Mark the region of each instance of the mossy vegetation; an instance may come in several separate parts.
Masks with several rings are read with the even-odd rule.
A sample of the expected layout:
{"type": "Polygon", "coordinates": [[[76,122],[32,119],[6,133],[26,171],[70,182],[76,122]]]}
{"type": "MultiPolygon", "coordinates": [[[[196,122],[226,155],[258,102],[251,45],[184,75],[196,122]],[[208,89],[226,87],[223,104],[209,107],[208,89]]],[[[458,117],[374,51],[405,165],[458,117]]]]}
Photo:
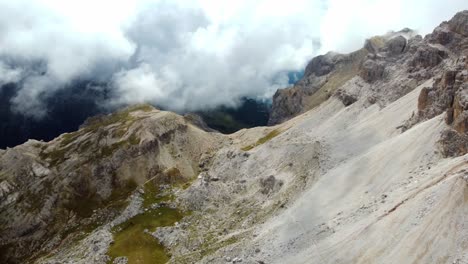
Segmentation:
{"type": "Polygon", "coordinates": [[[241,149],[244,151],[248,151],[256,147],[257,146],[261,145],[267,142],[277,136],[282,132],[277,129],[274,130],[270,132],[265,136],[259,139],[256,143],[246,146],[241,149]]]}
{"type": "Polygon", "coordinates": [[[64,134],[60,143],[60,146],[64,147],[65,146],[73,142],[79,137],[82,135],[79,131],[75,131],[77,132],[68,133],[64,134]]]}
{"type": "Polygon", "coordinates": [[[66,203],[64,207],[70,210],[75,212],[79,217],[84,218],[90,217],[95,209],[106,207],[111,207],[117,210],[123,209],[127,204],[128,202],[126,201],[129,195],[136,189],[137,185],[133,180],[128,180],[123,183],[119,186],[114,188],[111,194],[108,198],[104,200],[97,195],[95,191],[92,191],[86,194],[76,197],[74,197],[66,203]]]}
{"type": "Polygon", "coordinates": [[[150,183],[145,184],[143,190],[144,190],[143,199],[143,208],[148,208],[152,205],[158,202],[158,199],[159,191],[155,184],[152,183],[152,182],[148,182],[150,183]]]}
{"type": "Polygon", "coordinates": [[[0,180],[5,179],[9,178],[7,176],[7,175],[6,171],[0,171],[0,180]]]}
{"type": "Polygon", "coordinates": [[[164,247],[160,244],[158,240],[147,232],[153,232],[159,227],[170,226],[179,221],[184,217],[190,215],[190,212],[184,212],[165,206],[161,206],[157,208],[151,208],[155,204],[163,205],[162,203],[174,200],[173,187],[179,184],[180,171],[174,167],[165,171],[160,175],[166,178],[162,183],[158,177],[152,179],[145,183],[142,187],[144,191],[142,195],[144,212],[113,228],[114,238],[114,242],[108,250],[108,255],[111,257],[110,264],[116,257],[123,256],[127,257],[130,264],[135,263],[139,264],[152,263],[166,263],[170,258],[164,247]],[[160,189],[161,184],[167,184],[167,179],[171,179],[175,181],[169,180],[172,188],[160,189]]]}
{"type": "Polygon", "coordinates": [[[44,200],[44,195],[40,193],[36,193],[31,190],[28,189],[18,197],[17,203],[20,204],[20,203],[24,205],[23,209],[24,209],[31,213],[37,213],[41,210],[44,200]]]}
{"type": "MultiPolygon", "coordinates": [[[[110,145],[104,146],[99,149],[95,151],[88,151],[96,144],[90,140],[86,140],[78,144],[77,151],[78,154],[85,153],[91,154],[85,161],[93,160],[97,160],[111,156],[119,149],[131,146],[140,144],[140,138],[134,133],[124,140],[118,141],[110,145]]],[[[44,160],[49,160],[50,166],[54,167],[64,162],[68,158],[67,155],[74,147],[68,144],[72,142],[78,138],[80,133],[76,132],[78,134],[69,134],[64,138],[59,147],[54,148],[50,151],[41,150],[39,154],[40,158],[44,160]]]]}
{"type": "Polygon", "coordinates": [[[43,160],[50,160],[50,166],[54,167],[55,166],[59,164],[64,162],[66,159],[66,153],[67,153],[69,149],[67,148],[56,148],[48,152],[45,152],[44,150],[39,153],[39,157],[43,160]]]}
{"type": "Polygon", "coordinates": [[[77,197],[73,197],[73,199],[69,201],[65,204],[65,208],[74,212],[80,217],[83,218],[90,217],[92,214],[94,209],[98,208],[100,204],[99,197],[98,197],[94,194],[85,194],[87,195],[82,195],[77,197]]]}
{"type": "Polygon", "coordinates": [[[218,239],[218,235],[209,235],[207,239],[202,248],[200,249],[201,257],[207,256],[215,252],[221,248],[222,248],[235,243],[238,241],[238,237],[234,236],[228,237],[230,238],[220,240],[218,239]]]}
{"type": "Polygon", "coordinates": [[[159,241],[147,232],[153,232],[159,227],[170,226],[183,218],[184,214],[176,209],[161,207],[162,208],[153,209],[138,215],[119,225],[113,229],[114,235],[114,243],[109,247],[108,254],[111,258],[110,263],[117,257],[124,256],[128,258],[128,264],[162,264],[168,262],[170,257],[163,246],[159,242],[159,241]]]}
{"type": "Polygon", "coordinates": [[[98,116],[90,118],[87,120],[83,129],[86,131],[94,131],[100,128],[111,125],[117,123],[122,123],[136,121],[137,119],[132,116],[131,113],[132,112],[140,111],[147,112],[154,110],[152,106],[145,104],[137,105],[132,107],[128,107],[122,110],[109,115],[103,116],[98,116]]]}
{"type": "MultiPolygon", "coordinates": [[[[88,133],[96,133],[99,131],[99,136],[103,137],[107,136],[109,132],[103,128],[107,126],[115,124],[121,124],[113,130],[114,132],[113,137],[122,138],[127,133],[129,128],[133,123],[142,118],[137,118],[131,115],[132,112],[138,111],[149,112],[154,110],[154,108],[147,104],[143,104],[127,108],[123,110],[104,116],[97,116],[88,119],[79,131],[64,134],[61,138],[59,146],[50,151],[46,151],[48,145],[43,145],[41,148],[40,157],[43,159],[50,159],[50,166],[55,166],[65,161],[67,157],[66,155],[74,146],[70,144],[76,141],[80,137],[85,135],[88,133]]],[[[104,147],[101,152],[103,157],[111,156],[115,151],[115,150],[124,145],[135,145],[140,143],[140,138],[134,133],[125,140],[117,142],[109,146],[104,147]]],[[[85,152],[90,149],[93,145],[91,141],[87,140],[79,144],[78,151],[81,153],[85,152]]]]}

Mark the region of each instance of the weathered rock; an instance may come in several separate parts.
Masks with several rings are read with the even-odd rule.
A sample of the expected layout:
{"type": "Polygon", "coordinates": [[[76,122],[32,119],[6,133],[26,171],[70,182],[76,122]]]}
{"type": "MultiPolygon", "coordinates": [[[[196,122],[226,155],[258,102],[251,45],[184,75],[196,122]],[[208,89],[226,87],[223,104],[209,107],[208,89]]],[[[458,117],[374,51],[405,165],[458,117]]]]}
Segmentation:
{"type": "Polygon", "coordinates": [[[283,182],[281,181],[276,180],[276,178],[272,175],[268,177],[260,180],[261,189],[261,193],[266,195],[276,191],[283,185],[283,182]]]}
{"type": "Polygon", "coordinates": [[[378,53],[380,49],[384,46],[385,42],[384,38],[380,37],[381,36],[377,36],[369,39],[366,39],[364,46],[364,49],[373,54],[374,54],[378,53]]]}
{"type": "Polygon", "coordinates": [[[128,262],[128,258],[126,257],[118,257],[114,259],[113,264],[127,264],[128,262]]]}
{"type": "Polygon", "coordinates": [[[437,43],[442,45],[446,45],[450,43],[454,40],[454,36],[453,32],[447,29],[443,28],[438,28],[434,30],[434,31],[429,37],[429,41],[433,43],[437,43]]]}
{"type": "MultiPolygon", "coordinates": [[[[431,68],[436,66],[440,63],[441,63],[443,59],[447,57],[447,53],[445,51],[437,49],[437,48],[425,45],[423,45],[418,48],[412,59],[409,63],[409,66],[415,68],[431,68]]],[[[415,69],[410,69],[411,72],[415,69]]]]}
{"type": "Polygon", "coordinates": [[[466,10],[456,14],[450,21],[449,24],[449,29],[453,31],[464,36],[468,36],[468,10],[466,10]]]}
{"type": "Polygon", "coordinates": [[[355,96],[351,95],[345,91],[340,89],[335,94],[336,97],[346,106],[348,106],[354,103],[358,100],[355,96]]]}
{"type": "Polygon", "coordinates": [[[291,87],[289,88],[277,90],[273,97],[273,103],[268,124],[271,125],[281,123],[286,120],[292,116],[296,115],[303,110],[303,99],[305,96],[305,91],[297,87],[291,87]]]}
{"type": "Polygon", "coordinates": [[[313,59],[308,65],[304,77],[293,86],[285,89],[281,89],[276,92],[273,98],[273,103],[268,124],[271,125],[277,124],[319,105],[326,100],[343,84],[357,75],[359,66],[362,62],[368,53],[364,48],[355,52],[348,54],[328,53],[313,59]]]}
{"type": "Polygon", "coordinates": [[[407,46],[407,39],[404,37],[400,35],[399,35],[387,41],[386,45],[386,49],[387,49],[389,54],[395,56],[393,55],[398,55],[404,52],[407,46]]]}
{"type": "Polygon", "coordinates": [[[385,67],[384,63],[375,61],[376,60],[366,60],[363,64],[360,71],[359,75],[365,80],[370,83],[374,82],[383,78],[385,73],[385,67]]]}
{"type": "Polygon", "coordinates": [[[444,157],[455,157],[463,155],[468,153],[468,135],[463,133],[463,134],[457,132],[456,130],[448,129],[443,132],[439,141],[441,152],[444,157]]]}
{"type": "Polygon", "coordinates": [[[331,54],[321,55],[316,57],[311,60],[311,61],[306,67],[304,74],[305,76],[309,76],[313,74],[317,76],[322,76],[327,74],[331,72],[335,68],[336,60],[334,56],[330,53],[331,54]]]}

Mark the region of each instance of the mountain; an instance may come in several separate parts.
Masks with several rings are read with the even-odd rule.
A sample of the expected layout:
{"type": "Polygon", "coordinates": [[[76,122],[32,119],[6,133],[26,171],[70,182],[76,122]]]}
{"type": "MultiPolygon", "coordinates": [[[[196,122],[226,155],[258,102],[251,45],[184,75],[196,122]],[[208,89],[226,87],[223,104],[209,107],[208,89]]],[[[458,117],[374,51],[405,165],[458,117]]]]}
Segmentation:
{"type": "MultiPolygon", "coordinates": [[[[3,121],[0,125],[0,148],[13,147],[23,143],[30,139],[49,141],[64,133],[76,131],[87,118],[101,114],[106,114],[116,109],[108,104],[112,99],[112,93],[105,83],[96,83],[92,81],[85,80],[72,83],[47,98],[44,106],[48,111],[47,116],[40,119],[30,117],[14,111],[10,100],[18,93],[18,87],[14,84],[7,84],[0,87],[0,117],[3,121]]],[[[234,107],[221,106],[214,109],[181,114],[198,114],[208,126],[223,133],[232,133],[244,128],[267,125],[268,121],[271,102],[247,98],[240,98],[238,106],[234,107]]]]}
{"type": "Polygon", "coordinates": [[[3,263],[424,263],[468,263],[468,228],[466,218],[468,211],[468,58],[468,11],[461,11],[424,38],[408,29],[370,38],[361,50],[348,54],[330,53],[314,58],[305,69],[304,77],[292,87],[277,91],[273,100],[269,127],[254,127],[226,135],[207,129],[196,115],[182,116],[143,105],[126,108],[111,114],[90,118],[76,132],[63,134],[49,142],[30,140],[23,145],[0,151],[0,258],[3,263]]]}

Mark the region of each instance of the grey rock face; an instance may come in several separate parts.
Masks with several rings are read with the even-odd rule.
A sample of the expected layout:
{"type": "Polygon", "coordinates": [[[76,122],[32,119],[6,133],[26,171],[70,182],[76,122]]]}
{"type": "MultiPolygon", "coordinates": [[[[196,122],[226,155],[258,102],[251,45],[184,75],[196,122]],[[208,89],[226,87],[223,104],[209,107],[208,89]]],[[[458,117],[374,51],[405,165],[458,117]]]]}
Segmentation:
{"type": "Polygon", "coordinates": [[[318,105],[330,97],[339,86],[357,74],[357,70],[362,61],[367,53],[364,49],[346,55],[334,53],[328,53],[325,55],[314,58],[307,66],[304,77],[294,86],[284,89],[278,89],[273,98],[273,103],[269,121],[269,125],[278,124],[311,108],[318,105]]]}
{"type": "Polygon", "coordinates": [[[392,38],[386,43],[386,47],[388,51],[391,55],[398,55],[404,52],[407,46],[407,42],[406,38],[400,35],[399,36],[392,38]]]}
{"type": "MultiPolygon", "coordinates": [[[[364,47],[361,51],[364,56],[357,56],[331,53],[314,58],[307,66],[304,77],[295,86],[277,91],[273,99],[273,103],[269,125],[277,124],[317,106],[333,94],[336,89],[354,76],[359,76],[372,86],[379,83],[380,87],[390,86],[395,87],[394,79],[397,74],[401,84],[410,83],[409,79],[420,83],[434,76],[443,66],[445,60],[451,59],[450,54],[464,55],[468,49],[467,27],[468,21],[468,11],[463,11],[454,16],[450,21],[442,23],[430,34],[424,38],[407,29],[382,36],[374,37],[366,40],[364,47]],[[358,62],[359,70],[353,71],[347,66],[355,64],[351,61],[358,62]],[[385,79],[389,73],[394,76],[385,79]],[[396,73],[404,69],[406,73],[396,73]]],[[[401,85],[395,93],[400,94],[408,92],[409,87],[416,87],[415,83],[408,85],[401,85]]],[[[394,99],[393,97],[385,98],[376,97],[380,104],[385,104],[394,99]]],[[[375,86],[375,90],[382,89],[375,86]]]]}
{"type": "Polygon", "coordinates": [[[343,90],[341,90],[341,89],[337,91],[335,95],[345,106],[348,106],[354,103],[358,100],[355,96],[349,94],[343,90]]]}
{"type": "Polygon", "coordinates": [[[443,132],[439,141],[440,148],[442,153],[444,157],[455,157],[463,155],[468,153],[468,135],[459,133],[457,131],[449,129],[443,132]]]}
{"type": "Polygon", "coordinates": [[[366,60],[362,66],[359,76],[368,82],[372,83],[383,78],[385,73],[385,66],[383,62],[380,62],[372,60],[366,60]]]}
{"type": "Polygon", "coordinates": [[[273,102],[272,109],[269,120],[269,125],[272,125],[280,123],[286,120],[290,117],[295,115],[301,112],[304,107],[303,104],[303,99],[305,96],[304,90],[296,87],[291,87],[289,88],[277,90],[273,97],[273,102]]]}
{"type": "Polygon", "coordinates": [[[455,32],[464,36],[468,36],[468,11],[466,10],[456,14],[450,21],[449,26],[451,30],[455,32]]]}
{"type": "Polygon", "coordinates": [[[328,53],[327,55],[321,55],[314,58],[311,61],[307,66],[305,70],[305,76],[309,76],[313,74],[317,76],[322,76],[327,74],[331,72],[335,67],[336,61],[332,55],[331,57],[328,53]]]}
{"type": "MultiPolygon", "coordinates": [[[[437,48],[426,45],[423,45],[419,47],[409,63],[409,66],[413,68],[431,68],[436,66],[442,62],[448,56],[446,52],[437,48]]],[[[410,69],[411,72],[415,69],[410,69]]]]}

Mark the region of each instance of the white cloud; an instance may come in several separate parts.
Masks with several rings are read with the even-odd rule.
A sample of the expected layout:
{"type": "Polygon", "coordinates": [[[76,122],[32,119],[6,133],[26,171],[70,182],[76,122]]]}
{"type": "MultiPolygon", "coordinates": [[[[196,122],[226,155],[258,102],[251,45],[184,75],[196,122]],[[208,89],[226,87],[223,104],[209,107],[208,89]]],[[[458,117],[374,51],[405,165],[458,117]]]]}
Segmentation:
{"type": "Polygon", "coordinates": [[[381,35],[391,30],[397,31],[407,27],[416,30],[423,35],[430,33],[438,25],[444,20],[448,20],[457,12],[468,8],[468,2],[465,0],[449,0],[445,1],[435,0],[356,0],[352,1],[342,0],[327,0],[327,11],[324,16],[320,21],[321,27],[321,36],[322,46],[321,53],[331,50],[343,52],[350,52],[361,47],[365,39],[371,36],[381,35]]]}
{"type": "Polygon", "coordinates": [[[22,69],[18,68],[13,68],[5,64],[1,61],[0,62],[0,87],[5,84],[10,83],[14,83],[18,82],[21,78],[22,74],[22,69]]]}
{"type": "Polygon", "coordinates": [[[42,100],[76,79],[95,79],[111,82],[115,96],[112,105],[150,101],[174,110],[191,110],[224,104],[233,106],[241,96],[271,96],[276,89],[287,85],[287,72],[301,70],[313,56],[330,50],[349,52],[362,46],[365,38],[405,27],[415,28],[426,34],[442,21],[450,18],[455,12],[468,7],[465,0],[438,1],[434,0],[393,1],[379,0],[298,0],[282,1],[278,0],[236,1],[198,0],[137,0],[133,1],[89,0],[74,1],[50,0],[0,0],[0,80],[21,81],[21,89],[14,100],[16,110],[40,117],[47,113],[42,100]]]}

